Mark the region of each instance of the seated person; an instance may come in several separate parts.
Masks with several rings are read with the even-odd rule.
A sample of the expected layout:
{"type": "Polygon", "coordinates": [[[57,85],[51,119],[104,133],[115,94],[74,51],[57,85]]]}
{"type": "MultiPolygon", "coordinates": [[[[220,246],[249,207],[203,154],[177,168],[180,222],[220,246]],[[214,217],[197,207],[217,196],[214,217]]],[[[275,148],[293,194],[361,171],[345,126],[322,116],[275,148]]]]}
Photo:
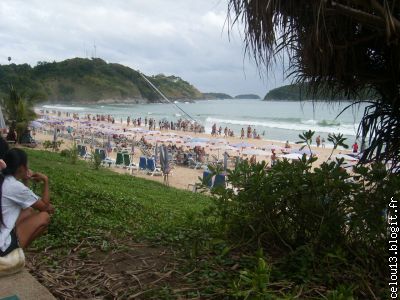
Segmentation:
{"type": "Polygon", "coordinates": [[[54,212],[54,207],[50,204],[50,200],[48,178],[44,175],[40,173],[31,173],[28,167],[27,155],[23,150],[15,148],[8,151],[4,157],[6,167],[0,175],[0,195],[1,199],[0,214],[0,257],[5,257],[14,250],[18,248],[26,248],[35,239],[46,230],[50,220],[50,214],[54,212]],[[43,183],[43,190],[42,197],[38,197],[25,185],[30,180],[43,183]]]}
{"type": "Polygon", "coordinates": [[[14,144],[17,140],[17,135],[15,130],[14,127],[10,127],[9,131],[6,137],[6,140],[12,142],[14,142],[14,144]]]}
{"type": "Polygon", "coordinates": [[[288,149],[292,147],[290,146],[289,141],[286,141],[285,145],[285,149],[286,148],[288,149]]]}

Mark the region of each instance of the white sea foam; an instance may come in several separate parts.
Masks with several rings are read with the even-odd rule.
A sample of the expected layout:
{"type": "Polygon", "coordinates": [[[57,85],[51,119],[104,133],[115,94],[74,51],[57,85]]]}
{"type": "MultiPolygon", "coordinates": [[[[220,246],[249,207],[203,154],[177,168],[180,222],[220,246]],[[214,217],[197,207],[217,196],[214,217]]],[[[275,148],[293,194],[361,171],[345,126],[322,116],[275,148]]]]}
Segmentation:
{"type": "Polygon", "coordinates": [[[204,120],[208,123],[219,123],[236,125],[245,126],[253,126],[269,128],[285,129],[286,130],[305,131],[312,130],[317,132],[326,133],[341,133],[347,135],[355,135],[359,124],[340,124],[339,122],[329,121],[324,121],[308,120],[297,122],[285,122],[284,120],[280,121],[270,120],[272,121],[250,121],[244,120],[226,119],[222,119],[209,117],[204,120]]]}
{"type": "Polygon", "coordinates": [[[88,108],[82,107],[68,106],[50,105],[43,105],[42,107],[46,109],[58,110],[62,110],[79,111],[83,111],[87,109],[88,108]]]}

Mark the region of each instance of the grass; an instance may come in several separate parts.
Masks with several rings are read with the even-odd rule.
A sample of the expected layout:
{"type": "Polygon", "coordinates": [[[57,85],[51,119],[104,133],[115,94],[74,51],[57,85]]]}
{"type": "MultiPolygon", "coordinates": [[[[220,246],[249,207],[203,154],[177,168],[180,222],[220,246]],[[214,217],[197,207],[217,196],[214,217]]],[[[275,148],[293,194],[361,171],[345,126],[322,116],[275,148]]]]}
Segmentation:
{"type": "MultiPolygon", "coordinates": [[[[56,210],[47,234],[38,240],[34,245],[39,248],[46,247],[74,246],[80,242],[82,238],[98,236],[101,241],[104,235],[110,235],[121,238],[146,239],[156,242],[166,243],[179,241],[191,222],[201,216],[201,212],[210,205],[210,198],[204,195],[167,187],[159,183],[127,175],[121,175],[106,169],[95,170],[90,168],[89,164],[83,161],[79,161],[75,164],[71,164],[68,158],[62,157],[57,153],[27,150],[31,170],[46,174],[50,179],[51,201],[55,205],[56,210]]],[[[33,188],[39,193],[39,186],[33,188]]]]}

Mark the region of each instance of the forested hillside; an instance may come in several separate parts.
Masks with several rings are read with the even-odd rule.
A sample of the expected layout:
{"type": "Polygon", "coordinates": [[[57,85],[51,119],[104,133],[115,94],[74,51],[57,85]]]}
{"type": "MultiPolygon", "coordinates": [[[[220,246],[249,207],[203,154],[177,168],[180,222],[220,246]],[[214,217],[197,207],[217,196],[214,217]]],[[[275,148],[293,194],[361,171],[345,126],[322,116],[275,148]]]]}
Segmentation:
{"type": "MultiPolygon", "coordinates": [[[[347,96],[342,92],[334,93],[336,94],[329,93],[325,90],[321,88],[315,93],[309,90],[309,86],[306,84],[292,84],[276,88],[269,91],[264,98],[264,100],[294,100],[292,101],[301,100],[346,100],[347,96]]],[[[370,91],[366,91],[359,95],[359,99],[370,99],[374,97],[374,93],[370,91]]]]}
{"type": "MultiPolygon", "coordinates": [[[[11,83],[15,88],[28,94],[40,94],[40,100],[52,102],[96,102],[100,101],[109,102],[127,101],[136,102],[158,102],[161,98],[141,76],[139,72],[123,65],[112,63],[108,63],[98,58],[93,59],[75,58],[57,62],[39,62],[34,68],[27,64],[18,65],[14,64],[6,65],[0,65],[0,98],[5,97],[11,83]]],[[[199,99],[203,96],[194,86],[176,76],[166,76],[162,74],[148,77],[170,100],[193,99],[199,99]]]]}

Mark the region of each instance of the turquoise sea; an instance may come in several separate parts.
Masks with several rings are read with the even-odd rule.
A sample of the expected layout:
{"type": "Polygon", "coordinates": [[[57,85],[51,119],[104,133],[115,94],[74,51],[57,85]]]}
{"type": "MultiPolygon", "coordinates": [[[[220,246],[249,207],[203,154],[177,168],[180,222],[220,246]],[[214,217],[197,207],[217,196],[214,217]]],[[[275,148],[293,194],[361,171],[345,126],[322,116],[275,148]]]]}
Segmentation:
{"type": "MultiPolygon", "coordinates": [[[[282,141],[297,141],[300,133],[306,130],[313,130],[322,137],[327,137],[329,133],[343,133],[347,138],[350,145],[354,142],[359,124],[365,105],[361,104],[350,108],[337,117],[342,110],[351,103],[346,101],[331,104],[308,101],[303,102],[283,101],[239,100],[203,100],[193,102],[175,103],[182,109],[196,120],[204,125],[207,133],[211,133],[211,126],[215,123],[219,126],[232,128],[236,135],[240,134],[240,129],[249,125],[256,128],[257,132],[261,134],[265,131],[264,139],[282,141]]],[[[156,103],[158,104],[116,104],[70,105],[44,105],[37,108],[42,109],[75,112],[83,115],[87,113],[96,114],[112,114],[118,123],[121,118],[125,121],[128,116],[134,119],[140,117],[151,117],[157,120],[166,119],[171,121],[182,118],[185,114],[173,104],[156,103]]]]}

